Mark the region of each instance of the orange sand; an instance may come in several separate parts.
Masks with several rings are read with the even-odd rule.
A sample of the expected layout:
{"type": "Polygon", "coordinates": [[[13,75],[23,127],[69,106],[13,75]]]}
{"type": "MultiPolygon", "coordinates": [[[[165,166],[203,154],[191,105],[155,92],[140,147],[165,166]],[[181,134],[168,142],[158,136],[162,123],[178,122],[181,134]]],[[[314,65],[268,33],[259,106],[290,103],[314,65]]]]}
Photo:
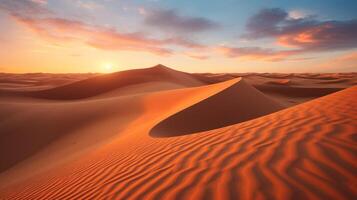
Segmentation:
{"type": "MultiPolygon", "coordinates": [[[[356,157],[357,147],[356,135],[357,113],[357,86],[295,106],[284,109],[278,101],[270,98],[249,85],[248,81],[237,79],[210,85],[197,76],[170,70],[173,79],[167,76],[133,84],[123,84],[116,88],[111,80],[108,87],[105,83],[95,92],[85,89],[75,98],[65,91],[73,91],[73,84],[39,92],[44,96],[13,96],[11,103],[5,95],[0,100],[0,154],[1,158],[0,191],[0,199],[283,199],[354,199],[357,195],[357,161],[356,157]],[[130,93],[128,88],[135,88],[136,93],[130,93]],[[153,84],[148,88],[145,84],[153,84]],[[53,93],[45,91],[57,91],[53,93]]],[[[87,82],[91,84],[91,77],[87,82]]]]}

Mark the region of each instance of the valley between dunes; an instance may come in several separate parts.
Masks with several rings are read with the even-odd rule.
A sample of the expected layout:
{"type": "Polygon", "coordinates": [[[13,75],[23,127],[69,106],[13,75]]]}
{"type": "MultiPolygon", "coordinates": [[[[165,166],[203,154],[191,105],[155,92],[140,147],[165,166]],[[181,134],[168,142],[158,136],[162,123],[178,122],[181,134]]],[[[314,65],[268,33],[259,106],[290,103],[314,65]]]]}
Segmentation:
{"type": "Polygon", "coordinates": [[[314,75],[250,74],[240,75],[188,74],[159,65],[151,68],[132,70],[105,75],[92,75],[58,84],[47,83],[43,85],[23,85],[25,78],[17,76],[2,85],[0,94],[0,199],[213,199],[356,199],[357,192],[357,91],[355,74],[314,75]]]}

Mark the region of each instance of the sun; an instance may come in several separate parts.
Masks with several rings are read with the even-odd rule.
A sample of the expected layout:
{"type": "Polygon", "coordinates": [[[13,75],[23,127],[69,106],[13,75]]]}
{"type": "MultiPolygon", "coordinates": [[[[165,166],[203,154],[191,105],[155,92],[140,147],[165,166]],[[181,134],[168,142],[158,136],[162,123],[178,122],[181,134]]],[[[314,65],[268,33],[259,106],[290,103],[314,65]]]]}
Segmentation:
{"type": "Polygon", "coordinates": [[[103,70],[105,73],[109,73],[113,71],[113,65],[110,63],[105,64],[103,66],[103,70]]]}

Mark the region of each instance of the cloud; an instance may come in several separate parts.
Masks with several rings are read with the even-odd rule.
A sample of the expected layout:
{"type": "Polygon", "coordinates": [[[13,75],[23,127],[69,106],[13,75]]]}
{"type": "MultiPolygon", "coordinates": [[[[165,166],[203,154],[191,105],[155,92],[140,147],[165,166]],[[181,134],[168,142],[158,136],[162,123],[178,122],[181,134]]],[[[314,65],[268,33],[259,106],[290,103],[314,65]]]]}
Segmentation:
{"type": "Polygon", "coordinates": [[[106,50],[125,50],[144,51],[162,55],[167,55],[172,53],[172,51],[162,46],[173,44],[174,45],[188,46],[190,47],[195,45],[185,41],[177,39],[167,39],[163,40],[147,38],[140,33],[121,33],[114,29],[100,26],[92,25],[79,21],[57,18],[43,18],[45,19],[26,18],[19,16],[13,16],[19,23],[24,25],[42,38],[50,42],[58,42],[62,43],[67,42],[80,42],[95,48],[106,50]]]}
{"type": "Polygon", "coordinates": [[[187,33],[200,32],[214,29],[220,27],[217,23],[205,18],[201,17],[191,17],[180,15],[176,10],[170,9],[169,10],[163,9],[141,10],[141,12],[145,17],[144,22],[146,25],[162,29],[166,31],[174,32],[187,33]]]}
{"type": "Polygon", "coordinates": [[[259,12],[248,19],[248,21],[246,25],[246,32],[243,36],[243,38],[248,39],[256,39],[265,37],[269,37],[273,36],[278,35],[279,31],[280,31],[277,25],[283,21],[288,17],[288,13],[283,10],[279,8],[274,8],[272,9],[264,9],[259,12]]]}
{"type": "Polygon", "coordinates": [[[147,12],[145,8],[141,7],[139,7],[138,10],[139,14],[144,16],[145,14],[146,16],[147,12]]]}
{"type": "Polygon", "coordinates": [[[279,44],[287,46],[302,48],[306,50],[313,51],[341,50],[346,49],[357,48],[357,20],[351,20],[347,21],[335,21],[321,22],[312,27],[309,27],[303,30],[286,34],[279,35],[277,39],[279,44]]]}
{"type": "MultiPolygon", "coordinates": [[[[210,58],[209,56],[198,52],[188,51],[187,52],[183,52],[183,54],[191,58],[201,60],[205,60],[210,58]]],[[[205,53],[207,53],[206,51],[205,53]]]]}
{"type": "Polygon", "coordinates": [[[102,5],[97,3],[93,1],[85,1],[81,0],[77,0],[75,1],[78,7],[83,8],[89,10],[95,10],[103,7],[102,5]]]}
{"type": "Polygon", "coordinates": [[[47,4],[47,0],[29,0],[35,3],[43,5],[47,4]]]}
{"type": "Polygon", "coordinates": [[[300,19],[305,18],[311,16],[307,11],[299,10],[292,10],[288,12],[288,14],[289,18],[294,19],[300,19]]]}
{"type": "Polygon", "coordinates": [[[307,51],[320,51],[339,50],[357,48],[357,19],[341,21],[318,21],[314,16],[302,15],[291,17],[292,14],[280,8],[273,8],[269,9],[263,9],[249,19],[246,25],[246,32],[242,37],[246,39],[275,38],[279,45],[298,48],[307,51]]]}
{"type": "Polygon", "coordinates": [[[278,46],[288,47],[288,50],[277,50],[269,48],[253,47],[219,47],[220,52],[229,57],[245,58],[269,61],[276,61],[289,60],[296,61],[307,58],[295,57],[306,53],[317,52],[352,49],[357,48],[357,20],[333,21],[318,21],[315,16],[308,15],[301,12],[288,12],[279,8],[273,8],[262,10],[248,19],[246,26],[246,32],[241,37],[249,41],[265,38],[274,38],[278,46]]]}
{"type": "Polygon", "coordinates": [[[51,13],[44,5],[48,2],[47,1],[35,0],[2,0],[0,4],[0,10],[13,14],[25,16],[37,15],[36,16],[52,14],[51,13]]]}
{"type": "Polygon", "coordinates": [[[322,63],[315,67],[328,71],[345,72],[357,72],[357,51],[355,51],[353,52],[346,53],[337,57],[332,58],[327,61],[322,63]]]}
{"type": "Polygon", "coordinates": [[[289,58],[290,56],[299,54],[301,52],[298,50],[282,50],[280,51],[269,48],[253,47],[228,47],[222,46],[217,48],[217,50],[225,55],[225,56],[233,58],[236,58],[251,59],[268,61],[275,62],[285,60],[294,60],[296,59],[291,59],[289,58]]]}
{"type": "Polygon", "coordinates": [[[172,37],[167,39],[163,39],[161,43],[174,44],[181,46],[192,49],[204,49],[208,47],[204,45],[188,39],[181,37],[175,36],[177,37],[172,37]]]}
{"type": "Polygon", "coordinates": [[[8,11],[17,23],[26,27],[40,37],[40,38],[49,42],[63,44],[73,42],[78,42],[98,49],[116,51],[126,50],[133,51],[141,51],[153,53],[159,55],[169,55],[174,53],[169,47],[173,45],[179,46],[191,49],[204,48],[204,46],[193,41],[178,37],[173,37],[161,39],[149,38],[143,33],[136,32],[132,33],[127,33],[121,32],[114,28],[110,28],[103,26],[95,25],[81,21],[57,17],[43,7],[31,1],[21,1],[21,0],[16,3],[12,1],[6,1],[2,9],[8,11]],[[35,12],[38,8],[40,12],[35,12]]]}

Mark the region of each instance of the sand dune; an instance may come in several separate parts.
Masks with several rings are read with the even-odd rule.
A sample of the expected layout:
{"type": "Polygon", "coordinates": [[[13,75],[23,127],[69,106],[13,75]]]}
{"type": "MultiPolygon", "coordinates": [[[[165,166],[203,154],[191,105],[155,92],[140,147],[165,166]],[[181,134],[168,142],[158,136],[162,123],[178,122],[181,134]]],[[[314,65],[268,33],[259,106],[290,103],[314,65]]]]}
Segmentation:
{"type": "Polygon", "coordinates": [[[0,73],[0,90],[21,91],[27,91],[42,90],[60,86],[71,83],[91,77],[98,75],[91,73],[83,74],[54,74],[40,73],[20,74],[16,74],[0,73]]]}
{"type": "MultiPolygon", "coordinates": [[[[0,171],[3,171],[16,164],[21,165],[20,169],[26,173],[29,171],[39,171],[39,169],[33,170],[34,162],[38,167],[47,162],[56,163],[62,160],[68,160],[68,156],[74,159],[87,150],[92,151],[99,145],[111,141],[112,137],[117,137],[132,123],[138,118],[145,118],[145,112],[150,114],[147,120],[155,120],[158,116],[160,121],[162,117],[171,115],[178,110],[181,110],[197,102],[201,101],[208,96],[215,94],[232,84],[229,80],[228,82],[203,87],[180,90],[176,90],[158,93],[123,96],[69,102],[67,101],[50,101],[46,102],[31,99],[24,101],[14,102],[0,101],[0,128],[2,131],[0,135],[0,154],[3,159],[0,166],[0,171]],[[165,102],[161,101],[165,98],[165,102]]],[[[5,173],[14,173],[19,174],[17,169],[5,173]]]]}
{"type": "MultiPolygon", "coordinates": [[[[354,199],[357,195],[356,127],[357,121],[357,86],[276,112],[281,106],[249,85],[248,81],[237,79],[210,85],[193,75],[168,71],[177,78],[167,75],[167,79],[157,78],[134,82],[106,82],[116,86],[106,86],[104,79],[96,92],[86,91],[75,97],[76,101],[69,101],[68,93],[61,89],[53,93],[49,92],[45,95],[54,95],[56,100],[27,99],[10,102],[0,98],[0,142],[1,166],[4,171],[0,175],[0,199],[283,199],[354,199]],[[179,89],[169,86],[163,91],[154,89],[163,83],[183,86],[179,89]],[[142,93],[138,92],[145,83],[153,84],[153,90],[149,89],[142,93]],[[135,94],[125,95],[130,93],[130,86],[136,90],[135,94]],[[94,98],[109,93],[109,98],[94,98]],[[126,89],[115,90],[124,84],[126,89]]],[[[95,79],[90,78],[88,82],[78,82],[90,87],[95,79]]],[[[70,91],[75,91],[71,85],[64,86],[70,91]]],[[[159,68],[159,73],[168,69],[159,68]]]]}
{"type": "MultiPolygon", "coordinates": [[[[119,92],[113,92],[106,95],[112,98],[86,99],[82,101],[65,102],[59,101],[45,101],[38,99],[16,99],[17,101],[0,100],[0,129],[2,130],[0,136],[0,154],[2,158],[0,165],[0,172],[30,157],[51,143],[64,138],[71,138],[64,145],[69,149],[76,152],[100,142],[107,140],[110,136],[115,135],[128,125],[125,125],[141,115],[145,106],[141,103],[145,97],[145,93],[140,95],[136,88],[141,89],[150,87],[155,91],[159,88],[171,84],[154,81],[146,84],[135,84],[135,86],[127,86],[119,92]],[[136,92],[135,95],[124,95],[126,90],[131,90],[127,92],[136,92]],[[80,136],[86,138],[73,139],[80,136]],[[103,129],[103,124],[109,125],[103,129]]],[[[216,92],[216,87],[226,87],[224,83],[217,86],[204,87],[194,92],[174,92],[173,96],[187,95],[186,106],[216,92]]],[[[191,80],[188,75],[160,66],[144,70],[161,76],[162,71],[170,73],[174,75],[185,75],[181,77],[173,76],[173,79],[167,79],[168,83],[179,79],[184,81],[191,80]]],[[[73,83],[59,88],[66,95],[71,94],[62,89],[69,87],[71,91],[73,83]]],[[[93,77],[84,81],[89,81],[89,85],[81,85],[87,88],[92,85],[93,77]]],[[[170,98],[159,96],[153,101],[159,102],[164,98],[170,98]]],[[[59,147],[54,151],[64,153],[69,151],[63,151],[59,145],[59,147]]],[[[145,76],[145,73],[135,71],[134,73],[139,76],[145,76]]],[[[158,107],[165,108],[164,104],[170,104],[166,102],[158,105],[158,107]]],[[[109,80],[109,86],[103,84],[102,87],[107,88],[112,84],[109,80]]],[[[51,99],[58,97],[56,92],[55,96],[47,96],[51,99]]],[[[179,107],[178,99],[172,99],[179,107]]],[[[97,95],[101,96],[100,90],[97,95]]],[[[82,81],[77,84],[84,84],[82,81]]]]}
{"type": "MultiPolygon", "coordinates": [[[[148,83],[149,82],[167,82],[175,84],[174,89],[191,86],[199,86],[204,84],[195,78],[190,74],[174,70],[161,65],[158,65],[150,68],[131,70],[93,77],[67,85],[46,90],[32,92],[28,94],[33,97],[49,99],[78,99],[92,97],[115,90],[121,89],[135,85],[148,83]]],[[[153,88],[148,90],[147,87],[142,91],[155,91],[160,89],[153,88]]],[[[137,93],[141,91],[137,89],[132,92],[137,93]]]]}
{"type": "Polygon", "coordinates": [[[280,73],[242,73],[220,74],[212,74],[206,73],[197,75],[211,78],[207,81],[218,82],[228,80],[238,77],[243,77],[245,81],[273,99],[285,106],[292,106],[323,96],[327,95],[352,86],[356,85],[357,78],[356,73],[341,73],[329,74],[307,73],[292,73],[288,74],[280,73]]]}
{"type": "Polygon", "coordinates": [[[291,80],[289,79],[282,79],[278,80],[275,80],[266,82],[269,84],[276,85],[289,85],[293,84],[291,80]]]}
{"type": "Polygon", "coordinates": [[[214,74],[210,73],[198,74],[189,74],[173,70],[161,65],[158,65],[150,68],[138,70],[132,70],[114,73],[114,75],[88,74],[10,74],[0,73],[0,98],[11,100],[23,100],[25,95],[28,98],[36,98],[58,100],[70,100],[86,98],[103,98],[129,95],[189,87],[216,83],[240,77],[244,78],[246,82],[255,87],[265,94],[286,106],[291,106],[347,88],[356,85],[357,81],[356,73],[316,74],[294,74],[272,73],[228,73],[214,74]],[[290,87],[293,90],[309,90],[308,93],[299,97],[293,92],[286,92],[290,87]],[[273,88],[270,86],[286,86],[286,88],[273,88]],[[327,77],[328,80],[318,79],[318,77],[327,77]],[[129,82],[128,77],[133,77],[129,82]],[[85,88],[88,84],[89,88],[85,88]]]}
{"type": "Polygon", "coordinates": [[[111,99],[100,101],[74,102],[67,103],[55,102],[39,102],[35,101],[25,102],[5,103],[0,101],[0,127],[1,131],[0,138],[0,155],[1,159],[0,168],[0,172],[12,166],[18,162],[32,155],[45,146],[58,139],[76,133],[77,137],[84,132],[88,132],[87,127],[91,127],[92,139],[86,139],[82,138],[78,139],[73,138],[72,141],[78,143],[78,150],[87,146],[91,143],[100,141],[111,135],[116,134],[125,126],[125,122],[135,117],[140,114],[140,107],[135,107],[137,99],[132,97],[117,99],[111,99]],[[107,128],[102,128],[103,124],[107,124],[107,128]],[[97,126],[102,127],[98,131],[97,126]],[[123,123],[115,123],[119,121],[123,123]]]}
{"type": "Polygon", "coordinates": [[[318,97],[327,95],[342,90],[339,88],[312,88],[294,87],[274,86],[262,85],[260,86],[256,86],[257,89],[270,93],[272,93],[289,96],[290,97],[318,97]]]}
{"type": "Polygon", "coordinates": [[[232,85],[220,92],[186,109],[185,109],[166,119],[161,122],[152,129],[150,134],[153,136],[162,137],[182,135],[215,129],[256,118],[279,110],[284,108],[280,104],[269,98],[245,82],[244,80],[236,79],[232,85]]]}

